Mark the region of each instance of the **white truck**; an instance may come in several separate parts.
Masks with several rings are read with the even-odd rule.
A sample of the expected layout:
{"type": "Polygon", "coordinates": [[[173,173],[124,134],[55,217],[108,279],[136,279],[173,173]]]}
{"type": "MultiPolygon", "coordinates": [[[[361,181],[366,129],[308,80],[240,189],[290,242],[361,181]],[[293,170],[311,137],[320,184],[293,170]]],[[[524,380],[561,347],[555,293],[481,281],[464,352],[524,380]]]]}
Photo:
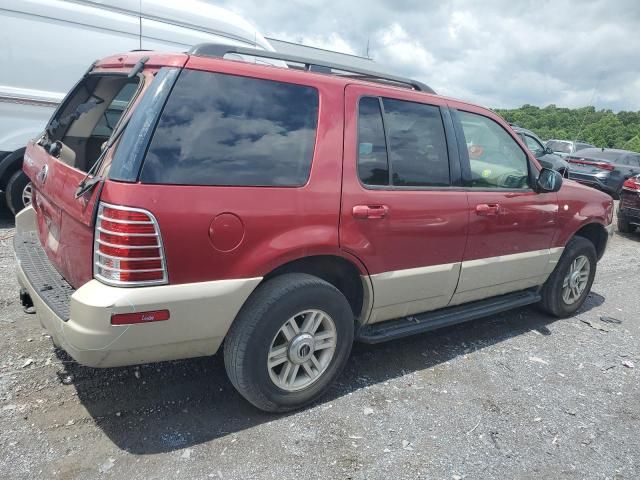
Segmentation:
{"type": "Polygon", "coordinates": [[[196,43],[211,42],[253,47],[273,51],[273,47],[251,24],[235,14],[206,2],[195,0],[68,0],[3,0],[0,4],[0,125],[0,189],[5,193],[7,206],[15,213],[31,202],[31,185],[22,171],[22,159],[26,142],[41,133],[57,105],[94,60],[116,52],[135,50],[163,50],[186,51],[196,43]]]}

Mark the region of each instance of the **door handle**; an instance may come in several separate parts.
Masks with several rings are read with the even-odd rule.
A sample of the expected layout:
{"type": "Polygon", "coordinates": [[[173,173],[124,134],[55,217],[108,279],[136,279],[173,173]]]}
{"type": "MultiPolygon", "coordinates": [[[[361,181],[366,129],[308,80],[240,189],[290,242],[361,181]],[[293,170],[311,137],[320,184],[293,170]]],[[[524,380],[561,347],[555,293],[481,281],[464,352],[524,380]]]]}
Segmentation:
{"type": "Polygon", "coordinates": [[[353,217],[357,219],[381,219],[387,216],[389,211],[389,207],[385,205],[355,205],[352,210],[353,217]]]}
{"type": "Polygon", "coordinates": [[[490,204],[477,204],[475,210],[477,215],[486,216],[495,216],[499,214],[500,210],[500,205],[496,203],[490,204]]]}

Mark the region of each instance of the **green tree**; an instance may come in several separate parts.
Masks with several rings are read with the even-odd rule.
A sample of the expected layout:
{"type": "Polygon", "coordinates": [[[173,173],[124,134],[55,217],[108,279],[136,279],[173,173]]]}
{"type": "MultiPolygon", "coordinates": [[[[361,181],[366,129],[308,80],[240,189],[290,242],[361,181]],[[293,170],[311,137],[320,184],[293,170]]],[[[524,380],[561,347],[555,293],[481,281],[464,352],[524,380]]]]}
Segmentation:
{"type": "Polygon", "coordinates": [[[513,109],[502,109],[496,110],[505,120],[536,132],[543,140],[551,138],[573,140],[582,140],[600,147],[617,148],[640,151],[640,111],[621,111],[616,113],[610,110],[597,110],[592,106],[571,109],[558,107],[552,104],[542,108],[527,104],[519,108],[513,109]]]}

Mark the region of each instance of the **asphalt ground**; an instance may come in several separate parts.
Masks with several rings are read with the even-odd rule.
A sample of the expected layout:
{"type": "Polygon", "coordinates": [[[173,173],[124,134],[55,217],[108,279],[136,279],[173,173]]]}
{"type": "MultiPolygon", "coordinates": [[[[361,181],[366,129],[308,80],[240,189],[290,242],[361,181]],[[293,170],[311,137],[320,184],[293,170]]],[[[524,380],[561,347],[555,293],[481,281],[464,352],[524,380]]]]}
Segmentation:
{"type": "Polygon", "coordinates": [[[590,297],[579,313],[570,319],[556,320],[527,307],[470,323],[377,346],[356,345],[345,372],[320,402],[306,410],[286,415],[263,414],[244,401],[227,380],[221,356],[116,369],[84,368],[53,346],[35,316],[24,313],[19,303],[12,245],[13,218],[0,213],[0,478],[245,479],[522,479],[640,479],[640,233],[614,236],[600,265],[590,297]]]}

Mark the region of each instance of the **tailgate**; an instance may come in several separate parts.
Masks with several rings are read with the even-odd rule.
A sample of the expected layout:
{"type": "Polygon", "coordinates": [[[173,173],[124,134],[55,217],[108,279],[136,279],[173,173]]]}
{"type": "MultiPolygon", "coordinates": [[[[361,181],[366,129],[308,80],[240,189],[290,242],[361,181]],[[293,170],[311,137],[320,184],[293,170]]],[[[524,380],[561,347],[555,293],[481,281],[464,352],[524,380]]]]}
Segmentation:
{"type": "Polygon", "coordinates": [[[37,216],[38,233],[42,246],[53,265],[74,288],[78,288],[93,277],[93,241],[95,216],[102,186],[101,176],[109,164],[113,148],[107,148],[107,143],[119,137],[133,108],[128,107],[137,104],[152,81],[156,69],[146,68],[129,78],[132,67],[140,58],[142,54],[132,54],[129,60],[126,55],[119,57],[121,63],[110,68],[99,68],[86,74],[65,99],[48,124],[45,134],[37,141],[31,141],[27,146],[23,168],[34,184],[33,206],[37,216]],[[88,174],[98,180],[92,189],[77,197],[78,187],[88,174]]]}

